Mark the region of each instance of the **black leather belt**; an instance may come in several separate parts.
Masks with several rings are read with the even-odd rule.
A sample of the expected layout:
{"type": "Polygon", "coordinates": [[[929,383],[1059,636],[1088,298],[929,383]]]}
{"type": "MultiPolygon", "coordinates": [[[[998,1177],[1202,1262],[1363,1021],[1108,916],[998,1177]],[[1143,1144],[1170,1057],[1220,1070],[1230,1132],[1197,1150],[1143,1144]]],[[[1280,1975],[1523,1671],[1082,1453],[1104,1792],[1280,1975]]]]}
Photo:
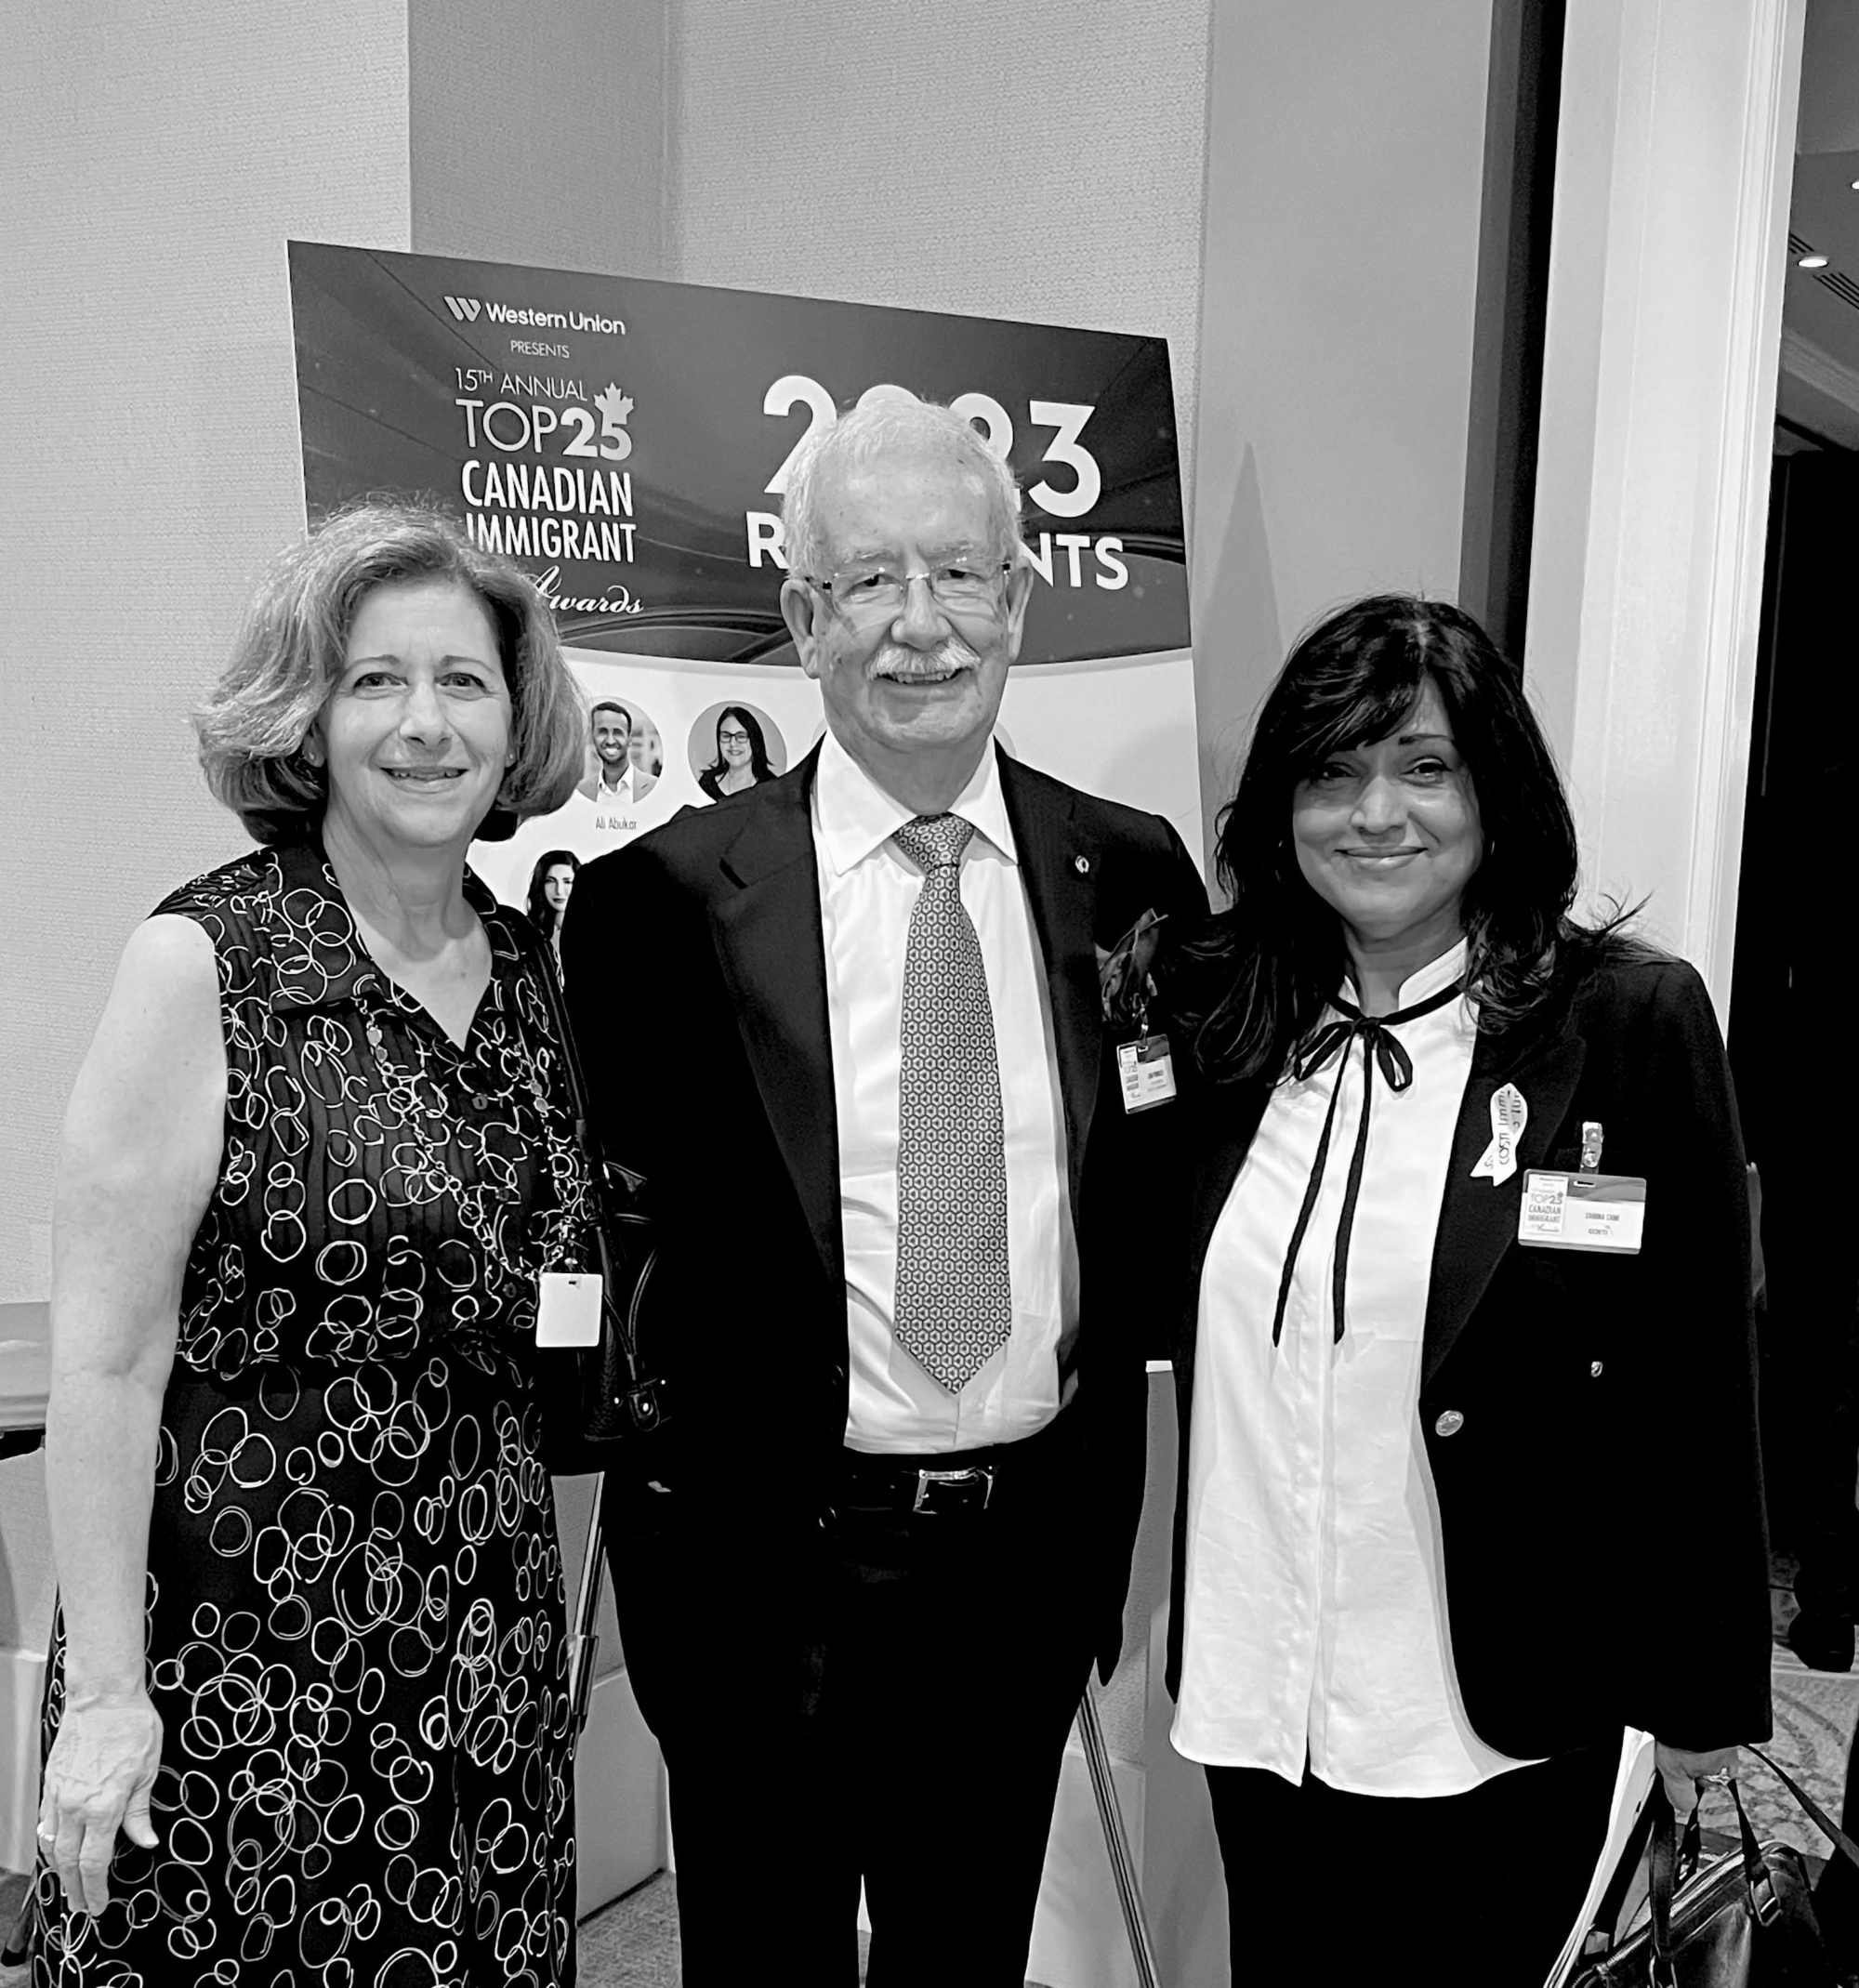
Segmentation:
{"type": "Polygon", "coordinates": [[[1072,1446],[1073,1415],[1061,1415],[1032,1436],[1016,1442],[923,1455],[870,1454],[846,1449],[838,1503],[844,1509],[929,1515],[980,1513],[996,1507],[1003,1498],[1017,1503],[1020,1493],[1049,1477],[1053,1466],[1072,1446]]]}

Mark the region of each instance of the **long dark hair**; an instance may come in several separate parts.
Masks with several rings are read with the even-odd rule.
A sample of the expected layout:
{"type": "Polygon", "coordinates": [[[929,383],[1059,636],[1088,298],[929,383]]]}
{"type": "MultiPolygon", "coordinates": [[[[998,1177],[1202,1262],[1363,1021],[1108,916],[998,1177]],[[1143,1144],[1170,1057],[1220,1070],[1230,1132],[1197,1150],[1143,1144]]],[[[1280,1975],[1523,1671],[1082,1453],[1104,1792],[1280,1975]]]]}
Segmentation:
{"type": "Polygon", "coordinates": [[[578,879],[579,860],[572,851],[554,849],[538,857],[533,870],[528,889],[526,907],[529,917],[545,940],[552,941],[556,936],[560,915],[548,902],[545,893],[545,884],[549,871],[556,866],[568,866],[578,879]]]}
{"type": "Polygon", "coordinates": [[[1181,997],[1201,1066],[1219,1081],[1276,1077],[1338,984],[1347,960],[1339,918],[1303,878],[1291,836],[1295,789],[1333,755],[1375,743],[1393,733],[1430,682],[1436,690],[1478,802],[1484,852],[1460,903],[1468,947],[1468,988],[1479,1004],[1481,1028],[1505,1029],[1538,1005],[1570,951],[1606,938],[1623,920],[1589,933],[1568,921],[1579,868],[1575,827],[1555,761],[1523,690],[1522,677],[1473,618],[1453,605],[1397,593],[1364,598],[1330,614],[1299,639],[1260,709],[1236,791],[1218,819],[1217,868],[1232,903],[1186,951],[1181,997]]]}
{"type": "MultiPolygon", "coordinates": [[[[715,724],[719,731],[725,720],[734,717],[748,738],[751,755],[751,770],[754,782],[759,783],[775,777],[767,755],[764,733],[758,721],[753,713],[742,706],[726,706],[719,715],[715,724]]],[[[730,770],[730,764],[719,745],[716,759],[704,770],[719,783],[730,770]]]]}

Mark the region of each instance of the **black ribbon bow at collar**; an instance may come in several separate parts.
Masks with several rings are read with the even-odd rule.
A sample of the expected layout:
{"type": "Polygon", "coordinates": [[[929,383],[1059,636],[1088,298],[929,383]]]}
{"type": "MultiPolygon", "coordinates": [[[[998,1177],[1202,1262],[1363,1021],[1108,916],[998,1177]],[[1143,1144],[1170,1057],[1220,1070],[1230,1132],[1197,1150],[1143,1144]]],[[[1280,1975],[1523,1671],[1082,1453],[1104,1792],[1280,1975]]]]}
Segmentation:
{"type": "Polygon", "coordinates": [[[1410,1087],[1414,1074],[1411,1058],[1392,1030],[1442,1007],[1463,993],[1463,981],[1457,980],[1424,1001],[1383,1016],[1370,1017],[1338,995],[1330,1004],[1343,1019],[1323,1027],[1293,1063],[1293,1074],[1299,1083],[1321,1072],[1334,1057],[1338,1061],[1338,1073],[1305,1193],[1287,1249],[1275,1308],[1272,1337],[1274,1348],[1280,1343],[1285,1315],[1299,1254],[1320,1191],[1350,1045],[1359,1036],[1364,1042],[1364,1097],[1337,1235],[1332,1283],[1333,1343],[1339,1343],[1344,1334],[1344,1307],[1348,1255],[1365,1162],[1376,1070],[1378,1066],[1389,1089],[1397,1094],[1410,1087]]]}

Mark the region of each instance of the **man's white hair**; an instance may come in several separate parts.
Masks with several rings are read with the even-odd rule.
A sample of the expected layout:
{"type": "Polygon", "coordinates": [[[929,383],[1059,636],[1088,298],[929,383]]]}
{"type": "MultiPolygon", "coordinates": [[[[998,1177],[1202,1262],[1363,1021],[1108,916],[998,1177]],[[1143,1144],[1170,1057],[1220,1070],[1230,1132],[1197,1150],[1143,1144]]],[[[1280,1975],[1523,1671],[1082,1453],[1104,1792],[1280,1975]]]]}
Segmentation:
{"type": "Polygon", "coordinates": [[[1012,470],[990,448],[966,417],[941,403],[888,397],[849,410],[831,425],[811,431],[791,464],[783,508],[784,545],[789,573],[798,578],[822,575],[825,535],[820,518],[821,492],[833,474],[861,471],[892,452],[940,456],[974,477],[987,498],[994,547],[1003,560],[1019,560],[1021,494],[1012,470]]]}

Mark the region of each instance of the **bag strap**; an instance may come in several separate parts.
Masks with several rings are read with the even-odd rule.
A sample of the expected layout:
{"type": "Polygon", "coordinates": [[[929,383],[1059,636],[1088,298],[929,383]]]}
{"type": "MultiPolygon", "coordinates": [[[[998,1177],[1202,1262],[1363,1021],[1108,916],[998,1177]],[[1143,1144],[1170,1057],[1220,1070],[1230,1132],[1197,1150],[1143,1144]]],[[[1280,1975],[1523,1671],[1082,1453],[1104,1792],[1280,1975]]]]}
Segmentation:
{"type": "Polygon", "coordinates": [[[643,1176],[605,1157],[593,1119],[587,1087],[561,985],[551,955],[531,928],[531,965],[544,991],[572,1103],[574,1130],[592,1178],[595,1206],[593,1228],[602,1279],[601,1306],[626,1376],[622,1391],[635,1427],[643,1432],[658,1427],[666,1416],[662,1384],[644,1375],[626,1307],[621,1303],[622,1285],[611,1231],[615,1219],[612,1191],[615,1173],[625,1179],[629,1191],[636,1196],[646,1185],[643,1176]]]}
{"type": "Polygon", "coordinates": [[[528,964],[541,985],[571,1099],[576,1140],[603,1186],[605,1178],[600,1148],[590,1115],[587,1085],[556,965],[549,947],[530,926],[527,936],[534,941],[529,949],[528,964]]]}
{"type": "Polygon", "coordinates": [[[1762,1762],[1783,1785],[1835,1850],[1855,1867],[1859,1869],[1859,1845],[1832,1821],[1821,1808],[1790,1775],[1758,1747],[1748,1744],[1746,1749],[1762,1762]]]}
{"type": "MultiPolygon", "coordinates": [[[[1697,1866],[1701,1844],[1699,1819],[1701,1804],[1691,1810],[1681,1841],[1677,1836],[1673,1812],[1662,1781],[1657,1779],[1627,1841],[1589,1930],[1590,1941],[1597,1933],[1611,1942],[1641,1854],[1648,1855],[1652,1981],[1655,1988],[1673,1988],[1677,1979],[1671,1943],[1671,1912],[1678,1892],[1697,1866]]],[[[1734,1777],[1729,1785],[1737,1818],[1744,1874],[1752,1909],[1760,1922],[1767,1924],[1779,1909],[1770,1871],[1742,1802],[1740,1789],[1734,1777]]],[[[1859,1869],[1859,1849],[1801,1786],[1761,1749],[1751,1744],[1746,1749],[1768,1768],[1839,1855],[1859,1869]]]]}
{"type": "MultiPolygon", "coordinates": [[[[1694,1804],[1689,1814],[1683,1843],[1689,1859],[1683,1871],[1675,1835],[1673,1812],[1662,1781],[1657,1781],[1647,1807],[1655,1813],[1649,1863],[1652,1960],[1650,1979],[1654,1988],[1677,1988],[1677,1975],[1671,1943],[1670,1920],[1676,1893],[1695,1869],[1701,1804],[1694,1804]]],[[[1764,1855],[1744,1810],[1736,1781],[1728,1784],[1738,1821],[1745,1880],[1752,1911],[1760,1923],[1769,1925],[1781,1910],[1764,1855]]]]}

